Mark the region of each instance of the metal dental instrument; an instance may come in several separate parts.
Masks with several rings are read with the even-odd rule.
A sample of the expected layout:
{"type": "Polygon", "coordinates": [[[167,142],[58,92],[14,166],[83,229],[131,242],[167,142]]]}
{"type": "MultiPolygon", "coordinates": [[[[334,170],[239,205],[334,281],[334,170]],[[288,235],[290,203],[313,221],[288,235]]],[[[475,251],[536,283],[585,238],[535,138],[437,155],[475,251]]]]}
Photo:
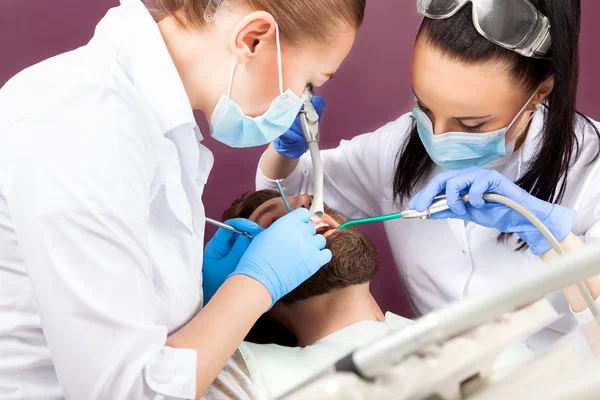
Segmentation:
{"type": "Polygon", "coordinates": [[[418,218],[423,219],[427,219],[434,214],[449,209],[448,205],[447,205],[445,196],[436,196],[431,206],[423,212],[419,212],[415,210],[407,209],[401,212],[353,220],[348,221],[340,225],[337,229],[342,230],[349,227],[354,226],[386,221],[400,218],[407,219],[414,219],[418,218]]]}
{"type": "Polygon", "coordinates": [[[299,115],[302,129],[305,138],[308,144],[314,171],[314,189],[312,205],[310,210],[311,214],[311,220],[317,222],[321,220],[324,214],[323,197],[323,171],[318,142],[319,142],[319,116],[311,101],[313,95],[311,86],[309,85],[304,92],[306,99],[304,103],[304,109],[300,111],[299,115]]]}
{"type": "Polygon", "coordinates": [[[253,239],[252,235],[250,233],[243,231],[221,222],[214,220],[210,218],[206,217],[205,219],[207,223],[208,223],[217,227],[225,229],[234,233],[248,237],[249,239],[253,239]]]}
{"type": "MultiPolygon", "coordinates": [[[[341,225],[336,229],[340,230],[352,226],[377,222],[400,218],[405,219],[427,219],[432,215],[449,209],[445,195],[434,197],[434,201],[430,207],[421,212],[408,209],[398,213],[349,221],[341,225]]],[[[519,213],[535,226],[549,242],[558,255],[563,255],[564,251],[557,240],[546,226],[532,213],[526,208],[514,201],[503,196],[491,193],[485,193],[482,198],[487,201],[499,203],[511,208],[519,213]]],[[[592,296],[584,282],[578,282],[576,285],[586,304],[590,310],[598,326],[600,326],[600,312],[592,296]]],[[[468,193],[461,197],[463,202],[467,203],[469,199],[468,193]]]]}
{"type": "Polygon", "coordinates": [[[281,181],[277,180],[275,181],[279,192],[281,196],[288,213],[290,213],[292,210],[287,200],[284,192],[280,182],[281,181]]]}

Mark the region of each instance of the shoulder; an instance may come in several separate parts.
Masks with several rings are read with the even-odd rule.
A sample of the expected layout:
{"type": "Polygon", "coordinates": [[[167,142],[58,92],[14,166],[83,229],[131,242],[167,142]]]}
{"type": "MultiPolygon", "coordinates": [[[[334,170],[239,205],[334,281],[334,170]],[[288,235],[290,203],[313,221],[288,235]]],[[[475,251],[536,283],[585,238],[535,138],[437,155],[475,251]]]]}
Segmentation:
{"type": "MultiPolygon", "coordinates": [[[[110,119],[110,112],[118,108],[118,112],[140,114],[144,110],[142,101],[128,75],[126,67],[117,53],[89,44],[78,49],[50,58],[23,70],[10,79],[0,90],[0,127],[5,127],[27,118],[40,118],[50,113],[66,113],[70,110],[77,111],[90,118],[101,115],[103,120],[110,119]]],[[[70,112],[71,117],[77,117],[74,112],[70,112]]]]}
{"type": "Polygon", "coordinates": [[[600,149],[600,123],[587,116],[578,114],[575,123],[575,135],[576,135],[579,148],[577,149],[581,153],[579,158],[586,159],[594,158],[600,149]]]}
{"type": "Polygon", "coordinates": [[[409,136],[413,126],[413,120],[410,113],[403,115],[397,119],[384,125],[372,132],[359,135],[350,140],[342,140],[339,146],[343,149],[351,148],[361,152],[365,152],[370,156],[377,156],[377,160],[389,160],[394,159],[397,153],[407,137],[409,136]]]}
{"type": "Polygon", "coordinates": [[[95,177],[123,174],[134,174],[144,182],[149,181],[154,172],[160,151],[159,144],[162,137],[160,127],[142,98],[117,76],[111,74],[108,65],[104,68],[95,67],[87,69],[79,66],[61,71],[60,64],[70,64],[64,60],[52,65],[58,61],[49,61],[50,64],[36,66],[16,76],[0,93],[0,164],[8,165],[8,170],[25,172],[36,166],[35,173],[77,175],[95,177]]]}
{"type": "Polygon", "coordinates": [[[596,175],[598,180],[600,177],[597,171],[600,167],[600,124],[587,116],[578,115],[576,121],[575,130],[576,142],[574,150],[574,157],[572,163],[572,170],[574,178],[581,179],[585,176],[596,175]]]}
{"type": "Polygon", "coordinates": [[[411,113],[407,113],[394,120],[382,126],[373,132],[365,135],[370,135],[375,139],[385,145],[401,143],[410,133],[414,125],[414,121],[411,113]]]}
{"type": "Polygon", "coordinates": [[[577,119],[575,132],[577,139],[575,154],[567,180],[567,189],[562,204],[577,211],[577,216],[575,228],[577,234],[584,235],[594,226],[598,223],[600,191],[600,124],[590,118],[579,116],[577,119]]]}
{"type": "Polygon", "coordinates": [[[24,137],[31,136],[31,140],[59,143],[64,140],[68,141],[71,147],[76,145],[84,139],[97,141],[106,144],[131,140],[146,141],[159,129],[150,108],[137,91],[113,55],[85,47],[73,51],[59,55],[24,70],[11,79],[0,91],[0,128],[9,132],[17,132],[24,137]]]}

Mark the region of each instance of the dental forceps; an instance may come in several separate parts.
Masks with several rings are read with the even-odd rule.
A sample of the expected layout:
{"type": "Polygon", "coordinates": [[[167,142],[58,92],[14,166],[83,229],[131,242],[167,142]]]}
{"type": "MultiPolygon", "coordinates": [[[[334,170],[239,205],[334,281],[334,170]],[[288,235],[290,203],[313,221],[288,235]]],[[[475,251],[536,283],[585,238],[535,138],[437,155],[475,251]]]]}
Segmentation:
{"type": "Polygon", "coordinates": [[[286,198],[285,194],[281,185],[280,180],[275,180],[276,184],[281,197],[286,208],[288,213],[290,213],[292,210],[286,198]]]}
{"type": "Polygon", "coordinates": [[[252,235],[250,233],[243,231],[221,222],[214,220],[210,218],[206,217],[205,219],[207,223],[208,223],[215,226],[232,232],[241,235],[248,237],[249,239],[253,239],[252,235]]]}
{"type": "Polygon", "coordinates": [[[313,199],[310,211],[312,220],[316,222],[322,220],[324,214],[323,195],[323,179],[324,175],[323,170],[318,143],[319,141],[319,116],[311,101],[313,94],[311,85],[308,85],[304,93],[305,97],[304,109],[299,112],[299,116],[304,137],[308,144],[313,165],[314,175],[314,188],[313,199]]]}

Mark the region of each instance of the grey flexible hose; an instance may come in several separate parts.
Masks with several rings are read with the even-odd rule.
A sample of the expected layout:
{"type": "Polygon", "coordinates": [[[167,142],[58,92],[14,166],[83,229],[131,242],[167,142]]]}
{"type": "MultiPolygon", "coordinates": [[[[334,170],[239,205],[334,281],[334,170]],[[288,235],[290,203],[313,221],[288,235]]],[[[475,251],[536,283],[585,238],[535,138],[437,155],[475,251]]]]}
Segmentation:
{"type": "MultiPolygon", "coordinates": [[[[535,226],[549,242],[558,255],[562,255],[565,253],[558,241],[546,226],[529,210],[515,201],[501,195],[490,193],[483,194],[483,199],[489,201],[499,203],[507,206],[518,212],[520,214],[535,226]]],[[[585,283],[580,281],[575,284],[581,294],[586,304],[590,310],[598,326],[600,326],[600,313],[596,304],[590,292],[585,283]]],[[[468,202],[469,198],[468,194],[462,197],[463,201],[468,202]]]]}

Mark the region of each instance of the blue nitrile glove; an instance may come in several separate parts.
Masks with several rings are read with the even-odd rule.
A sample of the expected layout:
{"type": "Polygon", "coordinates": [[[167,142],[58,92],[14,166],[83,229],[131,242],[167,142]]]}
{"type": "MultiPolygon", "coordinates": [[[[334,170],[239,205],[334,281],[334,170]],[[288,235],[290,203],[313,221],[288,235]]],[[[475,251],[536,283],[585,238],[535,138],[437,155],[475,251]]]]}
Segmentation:
{"type": "MultiPolygon", "coordinates": [[[[279,153],[293,159],[297,159],[303,155],[308,149],[308,143],[307,143],[302,130],[299,117],[297,116],[293,124],[289,130],[281,136],[273,141],[274,148],[279,153]]],[[[326,106],[326,102],[324,98],[319,96],[315,96],[310,100],[319,116],[319,120],[321,120],[326,106]]]]}
{"type": "Polygon", "coordinates": [[[486,193],[493,193],[504,196],[520,204],[529,210],[546,225],[558,241],[562,241],[571,231],[575,217],[575,211],[539,199],[531,195],[498,172],[475,167],[459,171],[449,171],[435,176],[426,187],[410,200],[409,208],[422,212],[431,205],[435,196],[441,193],[445,193],[450,210],[445,211],[432,215],[430,219],[440,219],[453,218],[474,222],[480,225],[497,229],[502,232],[514,232],[525,242],[530,246],[531,252],[538,257],[551,249],[551,245],[535,227],[519,213],[504,205],[483,200],[482,195],[486,193]],[[465,204],[460,198],[461,194],[469,193],[469,203],[465,204]]]}
{"type": "MultiPolygon", "coordinates": [[[[207,304],[228,277],[235,269],[244,253],[250,245],[251,241],[248,237],[236,234],[228,230],[219,228],[213,237],[207,244],[204,250],[204,255],[202,271],[203,275],[203,282],[204,304],[207,304]]],[[[240,230],[248,232],[255,238],[263,229],[255,223],[246,219],[233,219],[225,222],[228,224],[240,230]]]]}
{"type": "Polygon", "coordinates": [[[254,278],[266,288],[271,296],[273,304],[285,295],[293,290],[331,260],[332,254],[330,250],[325,249],[326,241],[323,235],[316,235],[316,229],[310,222],[310,212],[304,208],[300,208],[284,216],[278,220],[270,227],[254,238],[250,246],[246,251],[232,275],[240,274],[254,278]]]}

